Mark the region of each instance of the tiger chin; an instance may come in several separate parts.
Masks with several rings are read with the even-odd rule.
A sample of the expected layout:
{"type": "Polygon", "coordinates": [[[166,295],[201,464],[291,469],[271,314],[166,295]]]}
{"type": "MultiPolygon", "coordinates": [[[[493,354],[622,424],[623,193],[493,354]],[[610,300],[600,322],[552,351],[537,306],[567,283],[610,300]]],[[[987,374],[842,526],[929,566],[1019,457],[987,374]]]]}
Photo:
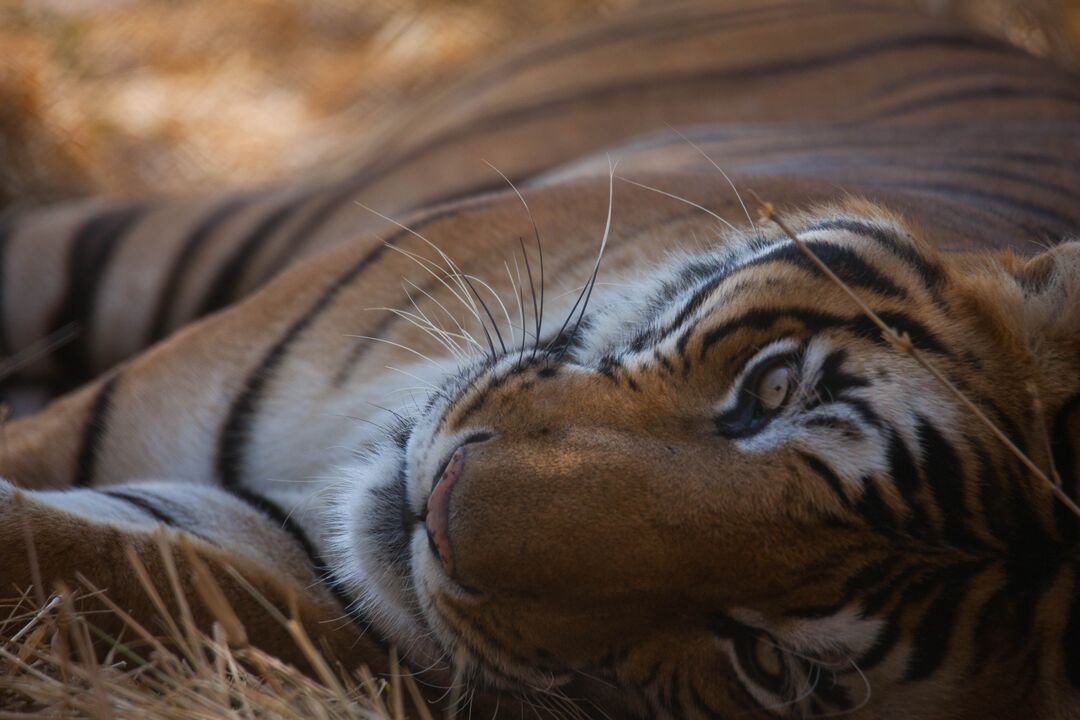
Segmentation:
{"type": "Polygon", "coordinates": [[[800,215],[794,224],[807,248],[828,263],[847,289],[828,278],[780,231],[745,231],[704,252],[677,255],[645,277],[626,276],[615,291],[598,292],[587,328],[574,327],[572,310],[559,336],[491,354],[446,376],[425,406],[399,422],[385,442],[346,470],[347,488],[334,502],[334,574],[359,597],[358,604],[417,666],[449,658],[496,686],[526,690],[585,682],[616,688],[618,698],[648,717],[975,717],[1058,716],[1057,685],[1080,659],[1072,614],[1080,571],[1069,543],[1080,527],[997,436],[915,358],[892,345],[849,297],[850,289],[983,408],[1037,464],[1066,461],[1068,416],[1080,385],[1070,361],[1080,348],[1080,243],[1066,243],[1034,258],[939,253],[894,215],[865,202],[800,215]],[[1040,601],[1023,583],[1039,581],[1040,601]]]}

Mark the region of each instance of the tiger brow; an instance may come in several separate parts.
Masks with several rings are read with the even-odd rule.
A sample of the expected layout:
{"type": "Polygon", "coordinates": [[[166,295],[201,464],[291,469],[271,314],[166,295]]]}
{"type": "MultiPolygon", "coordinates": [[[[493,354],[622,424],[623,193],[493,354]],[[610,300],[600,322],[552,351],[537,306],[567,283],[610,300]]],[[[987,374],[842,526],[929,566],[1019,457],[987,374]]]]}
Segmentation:
{"type": "MultiPolygon", "coordinates": [[[[745,263],[718,267],[711,276],[704,280],[675,317],[662,328],[640,332],[629,345],[632,351],[642,351],[650,342],[657,343],[669,337],[685,324],[691,315],[702,307],[707,299],[728,279],[746,269],[769,263],[784,263],[815,272],[813,268],[794,245],[783,244],[774,247],[745,263]]],[[[851,285],[865,288],[882,295],[904,299],[908,294],[849,248],[822,241],[812,241],[807,244],[820,255],[826,255],[830,261],[830,265],[851,285]]]]}
{"type": "Polygon", "coordinates": [[[909,243],[893,231],[872,223],[852,218],[830,218],[815,222],[801,229],[801,232],[813,232],[825,230],[841,230],[875,242],[880,247],[911,267],[921,277],[926,290],[935,290],[940,286],[942,279],[942,271],[925,257],[910,247],[909,243]]]}
{"type": "MultiPolygon", "coordinates": [[[[874,325],[860,316],[847,316],[796,307],[751,310],[708,331],[703,337],[699,356],[703,359],[712,346],[739,330],[746,329],[765,330],[780,320],[789,319],[802,323],[809,330],[816,333],[833,328],[845,329],[858,336],[887,344],[874,325]]],[[[903,312],[886,311],[878,314],[883,318],[887,318],[891,326],[900,328],[909,335],[913,344],[923,350],[945,356],[952,355],[929,328],[903,312]]]]}

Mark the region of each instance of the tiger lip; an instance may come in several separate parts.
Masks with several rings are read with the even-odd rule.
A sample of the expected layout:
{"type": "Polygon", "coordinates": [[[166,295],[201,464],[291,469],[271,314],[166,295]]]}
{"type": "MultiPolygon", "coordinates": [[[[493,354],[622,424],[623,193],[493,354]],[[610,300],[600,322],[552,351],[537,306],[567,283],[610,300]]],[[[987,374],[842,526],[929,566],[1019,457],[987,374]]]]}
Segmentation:
{"type": "Polygon", "coordinates": [[[428,498],[424,520],[427,529],[429,544],[442,563],[447,575],[454,577],[454,559],[449,534],[449,503],[453,488],[460,476],[464,464],[465,448],[460,446],[453,454],[435,484],[428,498]]]}

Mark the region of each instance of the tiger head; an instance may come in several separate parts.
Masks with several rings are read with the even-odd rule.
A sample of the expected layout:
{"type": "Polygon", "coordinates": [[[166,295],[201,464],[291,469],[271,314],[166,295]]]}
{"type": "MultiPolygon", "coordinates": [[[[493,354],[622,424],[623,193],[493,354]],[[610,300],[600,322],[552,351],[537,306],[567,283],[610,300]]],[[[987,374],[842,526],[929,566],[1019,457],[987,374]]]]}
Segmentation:
{"type": "Polygon", "coordinates": [[[591,677],[620,689],[644,715],[670,717],[819,716],[922,707],[944,716],[998,717],[1024,701],[1047,660],[1080,669],[1080,628],[1061,627],[1075,575],[1071,549],[1080,525],[993,428],[1051,476],[1051,456],[1068,483],[1075,481],[1069,414],[1079,403],[1080,314],[1067,309],[1080,307],[1080,244],[1064,244],[1035,257],[940,253],[897,217],[871,204],[853,201],[790,219],[801,240],[928,364],[889,341],[845,289],[819,271],[785,233],[761,228],[729,238],[710,251],[682,256],[595,299],[587,314],[571,315],[559,336],[487,358],[461,370],[389,443],[354,470],[366,478],[343,522],[342,552],[359,557],[361,594],[382,625],[480,670],[493,682],[542,689],[591,677]],[[935,368],[978,408],[989,424],[933,374],[935,368]]]}

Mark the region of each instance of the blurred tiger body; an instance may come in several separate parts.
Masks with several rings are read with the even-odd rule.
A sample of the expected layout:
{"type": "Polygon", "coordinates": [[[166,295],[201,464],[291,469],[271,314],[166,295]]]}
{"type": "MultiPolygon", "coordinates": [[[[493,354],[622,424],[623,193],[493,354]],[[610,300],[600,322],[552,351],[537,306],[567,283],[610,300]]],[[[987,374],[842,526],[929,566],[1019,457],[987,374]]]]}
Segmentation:
{"type": "MultiPolygon", "coordinates": [[[[25,586],[35,577],[25,545],[29,526],[45,582],[95,576],[120,605],[150,609],[122,548],[155,558],[154,534],[163,523],[214,564],[231,564],[281,602],[299,587],[306,617],[356,620],[333,634],[349,660],[381,667],[392,644],[417,668],[449,658],[497,695],[553,687],[589,700],[582,710],[641,716],[1072,717],[1080,710],[1080,574],[1077,520],[978,419],[917,363],[888,345],[852,302],[734,190],[750,188],[790,214],[788,222],[849,286],[948,375],[1041,467],[1054,468],[1067,495],[1075,493],[1080,371],[1080,246],[1062,240],[1080,226],[1080,94],[1074,78],[1004,45],[943,22],[894,10],[826,2],[729,3],[658,6],[520,53],[425,101],[373,143],[352,177],[215,198],[83,203],[10,215],[0,226],[0,347],[17,368],[9,381],[67,392],[36,414],[4,425],[0,456],[0,581],[25,586]]],[[[288,656],[290,638],[267,631],[263,644],[288,656]]]]}

